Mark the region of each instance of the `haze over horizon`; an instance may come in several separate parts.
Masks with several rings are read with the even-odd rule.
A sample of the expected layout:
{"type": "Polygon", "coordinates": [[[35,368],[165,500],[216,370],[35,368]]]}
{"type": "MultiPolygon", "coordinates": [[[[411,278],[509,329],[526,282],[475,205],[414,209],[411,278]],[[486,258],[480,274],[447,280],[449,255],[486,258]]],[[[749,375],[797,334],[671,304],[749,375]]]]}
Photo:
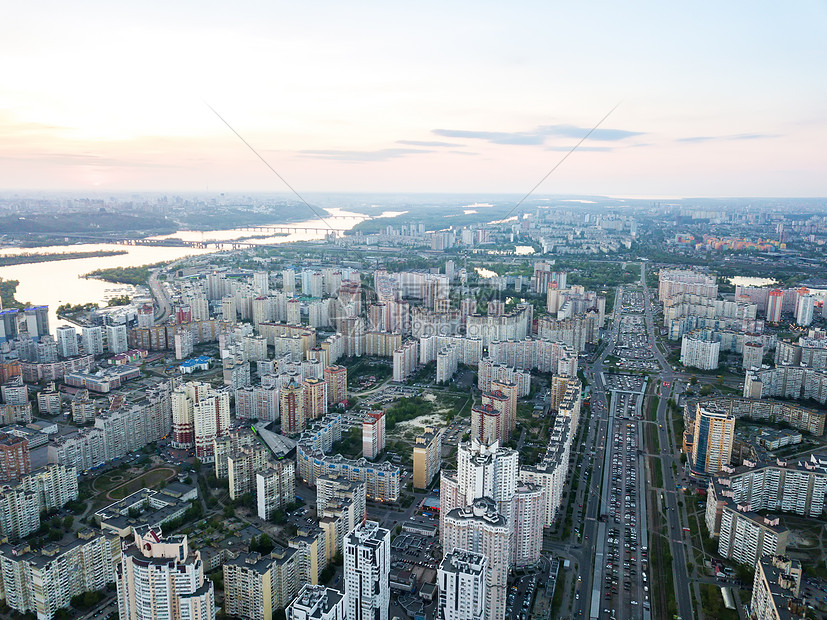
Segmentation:
{"type": "Polygon", "coordinates": [[[127,6],[93,2],[78,7],[55,2],[14,6],[0,31],[0,62],[5,67],[0,93],[0,190],[50,191],[288,192],[280,182],[204,104],[212,106],[300,192],[524,194],[619,101],[621,105],[537,191],[538,195],[803,197],[826,196],[827,82],[818,79],[827,58],[827,5],[812,1],[790,5],[701,2],[687,8],[651,2],[626,5],[599,3],[586,7],[531,2],[506,12],[500,3],[421,3],[409,8],[362,3],[267,6],[245,1],[227,8],[191,2],[142,4],[139,13],[127,6]]]}

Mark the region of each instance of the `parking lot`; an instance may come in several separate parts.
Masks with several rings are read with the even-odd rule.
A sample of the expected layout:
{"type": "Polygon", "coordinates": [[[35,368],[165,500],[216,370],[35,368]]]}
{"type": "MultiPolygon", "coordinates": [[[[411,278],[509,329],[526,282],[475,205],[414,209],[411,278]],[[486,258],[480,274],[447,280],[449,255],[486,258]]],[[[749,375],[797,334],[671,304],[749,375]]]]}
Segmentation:
{"type": "MultiPolygon", "coordinates": [[[[596,542],[602,547],[605,562],[599,582],[593,584],[600,589],[600,600],[592,600],[592,605],[599,605],[602,612],[597,614],[603,618],[645,618],[649,616],[650,605],[649,598],[648,545],[644,495],[642,439],[642,404],[647,381],[646,376],[606,372],[604,379],[607,391],[611,392],[608,448],[605,465],[610,468],[603,494],[604,500],[601,518],[607,524],[602,533],[605,538],[596,542]]],[[[634,358],[640,363],[647,363],[651,353],[647,342],[643,317],[635,313],[643,312],[643,294],[625,289],[623,294],[622,313],[619,322],[618,343],[622,345],[620,356],[627,353],[626,360],[634,358]]]]}

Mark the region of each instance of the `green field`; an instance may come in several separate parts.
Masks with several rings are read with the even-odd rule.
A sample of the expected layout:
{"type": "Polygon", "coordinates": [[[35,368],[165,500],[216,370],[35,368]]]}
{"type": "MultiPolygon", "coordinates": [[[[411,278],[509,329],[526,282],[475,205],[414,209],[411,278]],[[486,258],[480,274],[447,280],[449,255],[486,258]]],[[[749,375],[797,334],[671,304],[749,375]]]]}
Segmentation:
{"type": "Polygon", "coordinates": [[[154,488],[159,486],[163,482],[174,476],[178,472],[173,468],[164,467],[151,470],[135,478],[131,478],[128,474],[125,475],[119,472],[115,472],[101,476],[96,480],[95,488],[103,493],[110,489],[109,493],[109,497],[114,500],[122,499],[132,493],[143,488],[154,488]],[[125,480],[112,480],[112,477],[116,477],[123,476],[125,480]]]}

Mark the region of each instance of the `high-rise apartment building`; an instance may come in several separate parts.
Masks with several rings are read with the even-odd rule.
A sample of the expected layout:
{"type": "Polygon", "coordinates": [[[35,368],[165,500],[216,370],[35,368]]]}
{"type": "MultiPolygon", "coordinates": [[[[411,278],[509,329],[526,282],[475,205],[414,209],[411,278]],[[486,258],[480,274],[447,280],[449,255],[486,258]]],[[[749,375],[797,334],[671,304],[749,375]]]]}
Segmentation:
{"type": "Polygon", "coordinates": [[[805,601],[800,598],[800,590],[802,582],[802,566],[799,560],[791,559],[783,555],[769,555],[761,558],[756,564],[751,601],[749,607],[751,620],[792,620],[798,617],[807,617],[805,601]]]}
{"type": "Polygon", "coordinates": [[[212,462],[214,458],[213,452],[215,439],[227,433],[230,426],[230,393],[227,389],[215,390],[207,383],[188,382],[175,389],[172,394],[172,420],[173,446],[180,448],[195,448],[196,457],[205,461],[212,462]]]}
{"type": "Polygon", "coordinates": [[[475,499],[471,505],[453,509],[444,517],[443,546],[447,549],[458,549],[484,555],[487,559],[485,598],[486,620],[503,620],[505,616],[507,581],[511,555],[512,541],[512,530],[505,517],[497,509],[496,503],[488,497],[475,499]]]}
{"type": "Polygon", "coordinates": [[[8,433],[0,433],[0,483],[5,483],[19,479],[30,472],[31,465],[29,454],[28,440],[8,433]]]}
{"type": "Polygon", "coordinates": [[[762,516],[750,510],[748,506],[737,505],[732,502],[726,502],[722,510],[719,536],[718,553],[723,557],[752,567],[762,557],[767,554],[785,554],[790,531],[781,524],[777,516],[762,516]]]}
{"type": "Polygon", "coordinates": [[[813,320],[815,297],[810,294],[804,294],[799,297],[796,309],[796,323],[801,326],[809,326],[813,320]]]}
{"type": "Polygon", "coordinates": [[[541,554],[546,512],[545,490],[541,486],[530,483],[520,482],[517,487],[512,504],[511,521],[514,533],[512,563],[518,567],[532,565],[539,561],[541,554]]]}
{"type": "Polygon", "coordinates": [[[761,368],[763,360],[764,347],[762,342],[757,341],[755,342],[745,342],[743,346],[742,366],[746,371],[754,368],[761,368]]]}
{"type": "Polygon", "coordinates": [[[347,608],[345,595],[340,591],[320,585],[314,585],[307,583],[302,588],[296,597],[285,610],[287,620],[346,620],[347,608]]]}
{"type": "Polygon", "coordinates": [[[402,382],[409,378],[413,373],[417,365],[419,358],[419,343],[415,340],[407,340],[398,348],[393,353],[393,380],[397,382],[402,382]]]}
{"type": "Polygon", "coordinates": [[[81,339],[83,348],[86,354],[98,356],[104,354],[104,349],[103,326],[92,326],[90,327],[82,327],[81,334],[81,339]]]}
{"type": "Polygon", "coordinates": [[[782,290],[778,289],[774,289],[769,292],[767,305],[766,318],[767,321],[773,323],[779,323],[781,319],[781,315],[782,311],[784,294],[782,290]]]}
{"type": "MultiPolygon", "coordinates": [[[[32,550],[28,543],[12,546],[7,543],[0,545],[0,588],[4,595],[6,605],[21,614],[29,613],[41,620],[52,620],[60,609],[69,607],[73,597],[89,591],[101,590],[113,581],[115,572],[114,566],[120,556],[120,541],[85,529],[77,532],[77,538],[48,543],[39,550],[32,550]]],[[[130,618],[121,614],[121,618],[130,618]]]]}
{"type": "Polygon", "coordinates": [[[324,368],[324,378],[328,385],[327,389],[328,403],[330,404],[347,403],[347,367],[336,365],[331,365],[324,368]]]}
{"type": "Polygon", "coordinates": [[[699,405],[697,405],[694,427],[694,435],[691,462],[692,470],[700,474],[712,474],[721,470],[725,465],[729,465],[734,437],[735,417],[724,412],[706,410],[699,405]]]}
{"type": "Polygon", "coordinates": [[[105,332],[108,352],[113,355],[124,352],[128,350],[127,333],[126,325],[120,324],[122,325],[107,325],[105,332]]]}
{"type": "Polygon", "coordinates": [[[56,328],[56,338],[58,350],[58,356],[63,359],[76,356],[78,355],[78,345],[76,329],[72,326],[67,325],[63,325],[56,328]]]}
{"type": "Polygon", "coordinates": [[[413,488],[418,489],[426,489],[440,470],[442,462],[442,440],[443,430],[433,427],[426,427],[423,433],[416,437],[413,449],[413,488]]]}
{"type": "Polygon", "coordinates": [[[186,535],[162,538],[159,533],[146,526],[133,527],[134,540],[123,551],[121,560],[114,572],[117,589],[120,620],[148,620],[153,619],[176,620],[213,620],[216,614],[213,583],[204,577],[204,568],[199,551],[190,550],[186,535]]]}
{"type": "Polygon", "coordinates": [[[255,292],[261,295],[267,295],[269,292],[269,273],[266,271],[253,272],[252,283],[255,292]]]}
{"type": "Polygon", "coordinates": [[[292,460],[281,460],[269,464],[267,468],[256,473],[257,513],[260,519],[269,520],[277,510],[283,509],[287,505],[295,501],[295,466],[292,460]]]}
{"type": "MultiPolygon", "coordinates": [[[[493,403],[489,402],[473,407],[471,411],[471,437],[485,444],[490,444],[496,441],[505,441],[507,438],[501,436],[503,426],[500,419],[500,407],[496,407],[493,403]]],[[[489,400],[493,399],[489,395],[489,400]]]]}
{"type": "Polygon", "coordinates": [[[372,460],[375,459],[385,448],[385,410],[368,411],[362,421],[362,457],[372,460]]]}
{"type": "Polygon", "coordinates": [[[703,370],[712,370],[718,368],[718,364],[721,346],[720,341],[704,330],[695,330],[695,331],[682,335],[681,352],[680,362],[686,366],[694,367],[703,370]]]}
{"type": "Polygon", "coordinates": [[[390,572],[390,531],[380,527],[378,523],[373,521],[367,521],[358,525],[346,536],[344,544],[344,580],[347,609],[347,620],[388,620],[390,600],[389,576],[390,572]]]}
{"type": "Polygon", "coordinates": [[[287,385],[282,388],[280,396],[281,432],[288,435],[298,433],[304,430],[306,424],[305,409],[304,385],[291,380],[287,385]]]}
{"type": "Polygon", "coordinates": [[[279,548],[267,557],[255,552],[241,553],[235,558],[226,562],[223,567],[225,610],[228,615],[246,620],[272,620],[277,609],[285,608],[298,590],[298,581],[296,577],[296,568],[297,552],[292,549],[279,548]]]}
{"type": "Polygon", "coordinates": [[[304,416],[307,421],[320,418],[327,414],[328,402],[327,391],[328,385],[326,381],[320,378],[308,377],[303,380],[304,396],[304,416]]]}
{"type": "Polygon", "coordinates": [[[460,549],[454,549],[443,557],[438,569],[437,584],[439,592],[439,601],[436,615],[439,620],[484,620],[485,616],[487,561],[486,555],[460,549]]]}

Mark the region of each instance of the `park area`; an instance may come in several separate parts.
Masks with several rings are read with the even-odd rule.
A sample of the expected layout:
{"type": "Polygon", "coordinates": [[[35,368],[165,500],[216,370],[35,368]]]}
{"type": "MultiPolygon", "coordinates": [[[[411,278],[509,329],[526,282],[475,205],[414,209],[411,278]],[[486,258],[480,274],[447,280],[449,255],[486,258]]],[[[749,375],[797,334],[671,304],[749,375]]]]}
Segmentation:
{"type": "Polygon", "coordinates": [[[107,500],[119,500],[143,488],[156,488],[177,475],[177,469],[170,467],[159,467],[141,474],[136,477],[128,471],[115,470],[102,475],[95,479],[93,488],[100,495],[104,495],[107,500]]]}

